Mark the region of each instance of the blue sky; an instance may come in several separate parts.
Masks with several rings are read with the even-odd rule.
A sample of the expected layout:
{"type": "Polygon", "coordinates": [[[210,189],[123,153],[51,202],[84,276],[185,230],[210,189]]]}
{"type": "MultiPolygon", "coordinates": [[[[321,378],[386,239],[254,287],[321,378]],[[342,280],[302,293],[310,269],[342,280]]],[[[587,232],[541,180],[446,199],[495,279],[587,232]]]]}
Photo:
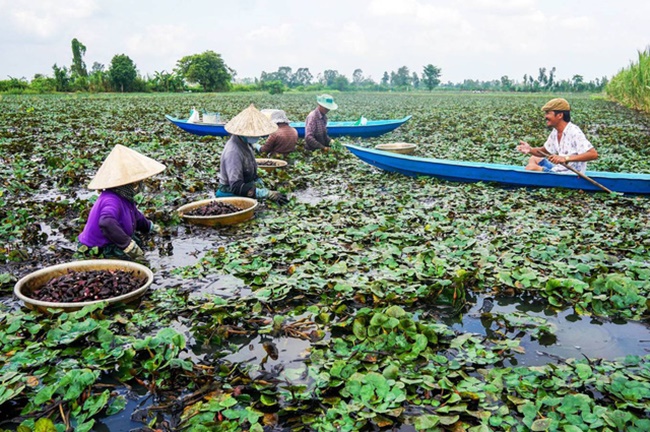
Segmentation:
{"type": "Polygon", "coordinates": [[[650,3],[630,0],[608,1],[465,0],[455,1],[397,0],[330,0],[322,2],[291,0],[186,1],[172,0],[143,1],[107,0],[0,0],[0,80],[10,76],[32,78],[35,73],[51,75],[53,64],[71,65],[70,41],[75,37],[87,46],[85,60],[89,69],[94,61],[107,65],[115,54],[128,54],[143,74],[172,70],[180,57],[211,49],[221,54],[225,62],[236,71],[238,78],[259,77],[262,71],[271,72],[282,66],[309,68],[314,77],[326,69],[334,69],[350,78],[357,67],[377,82],[385,71],[394,71],[403,65],[420,74],[424,65],[431,63],[442,68],[442,80],[456,82],[466,79],[499,79],[503,74],[520,81],[525,73],[537,75],[538,67],[557,68],[556,76],[564,80],[581,73],[586,80],[613,75],[637,57],[637,51],[650,46],[650,3]]]}

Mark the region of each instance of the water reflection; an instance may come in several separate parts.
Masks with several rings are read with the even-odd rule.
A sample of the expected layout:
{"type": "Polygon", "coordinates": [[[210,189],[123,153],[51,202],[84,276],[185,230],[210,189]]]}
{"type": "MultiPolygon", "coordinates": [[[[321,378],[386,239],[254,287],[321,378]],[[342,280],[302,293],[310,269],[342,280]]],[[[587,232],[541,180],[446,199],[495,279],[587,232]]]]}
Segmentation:
{"type": "Polygon", "coordinates": [[[570,308],[558,311],[549,306],[544,300],[537,296],[529,294],[519,296],[499,297],[491,297],[479,296],[473,299],[476,303],[464,316],[445,320],[454,330],[485,335],[489,338],[502,338],[504,330],[498,326],[498,315],[520,312],[532,317],[543,317],[555,330],[555,334],[545,334],[535,340],[528,331],[505,334],[511,338],[521,338],[521,345],[527,351],[523,354],[517,354],[508,362],[512,365],[532,366],[558,362],[570,358],[599,358],[611,360],[629,355],[644,355],[650,352],[650,327],[647,323],[630,321],[612,321],[596,317],[578,315],[570,308]]]}

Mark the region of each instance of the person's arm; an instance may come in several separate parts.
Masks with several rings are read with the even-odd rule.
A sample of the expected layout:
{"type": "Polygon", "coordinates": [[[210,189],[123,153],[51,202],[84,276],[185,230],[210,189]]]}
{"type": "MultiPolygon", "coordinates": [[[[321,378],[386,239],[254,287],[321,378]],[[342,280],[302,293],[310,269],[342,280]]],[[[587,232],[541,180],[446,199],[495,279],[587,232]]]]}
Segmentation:
{"type": "Polygon", "coordinates": [[[325,144],[326,146],[330,146],[331,144],[332,138],[328,135],[327,130],[326,128],[325,131],[325,144]]]}
{"type": "Polygon", "coordinates": [[[575,134],[574,138],[576,142],[576,149],[578,154],[574,155],[570,155],[570,162],[586,162],[596,160],[599,156],[597,152],[593,146],[582,131],[576,127],[574,128],[575,134]]]}
{"type": "Polygon", "coordinates": [[[568,155],[567,158],[567,162],[585,162],[592,161],[598,159],[599,156],[596,150],[592,147],[587,151],[581,154],[575,155],[568,155]]]}
{"type": "Polygon", "coordinates": [[[119,216],[120,211],[117,205],[107,202],[101,210],[98,224],[102,233],[107,240],[116,245],[121,249],[124,249],[128,246],[132,239],[124,230],[117,220],[119,216]]]}
{"type": "Polygon", "coordinates": [[[261,147],[260,152],[267,153],[272,153],[273,151],[276,147],[278,143],[278,138],[277,134],[271,134],[267,139],[264,145],[261,147]]]}
{"type": "Polygon", "coordinates": [[[305,139],[306,147],[312,150],[319,149],[323,149],[326,147],[316,139],[314,135],[316,128],[315,120],[311,115],[306,118],[305,133],[305,139]]]}
{"type": "Polygon", "coordinates": [[[136,209],[136,230],[141,232],[144,233],[150,233],[152,229],[153,223],[145,217],[143,213],[140,211],[136,209]]]}
{"type": "Polygon", "coordinates": [[[533,147],[525,141],[521,141],[517,148],[520,152],[534,156],[541,157],[546,157],[549,152],[544,146],[540,147],[533,147]]]}

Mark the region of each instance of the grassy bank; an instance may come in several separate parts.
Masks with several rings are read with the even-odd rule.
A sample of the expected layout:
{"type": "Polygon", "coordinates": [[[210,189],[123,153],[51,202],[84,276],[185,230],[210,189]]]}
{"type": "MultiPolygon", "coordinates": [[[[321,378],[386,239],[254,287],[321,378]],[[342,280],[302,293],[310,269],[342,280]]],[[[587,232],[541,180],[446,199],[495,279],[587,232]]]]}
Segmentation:
{"type": "Polygon", "coordinates": [[[632,64],[618,73],[607,86],[606,91],[609,97],[618,102],[630,108],[641,110],[646,112],[650,112],[650,46],[644,51],[639,53],[638,62],[632,64]]]}

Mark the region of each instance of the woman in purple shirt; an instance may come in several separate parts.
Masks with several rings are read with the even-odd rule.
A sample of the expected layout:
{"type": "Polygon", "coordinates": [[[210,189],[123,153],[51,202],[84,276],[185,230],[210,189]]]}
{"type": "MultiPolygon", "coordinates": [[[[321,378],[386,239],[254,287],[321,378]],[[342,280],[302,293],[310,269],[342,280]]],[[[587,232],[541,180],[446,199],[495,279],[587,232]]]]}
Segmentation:
{"type": "Polygon", "coordinates": [[[143,180],[159,173],[165,169],[164,165],[133,150],[118,144],[113,149],[89,184],[89,189],[102,190],[101,194],[93,206],[89,214],[88,220],[82,232],[78,237],[80,252],[96,247],[104,257],[128,259],[136,259],[144,257],[136,232],[144,233],[159,232],[160,228],[144,216],[136,207],[133,197],[140,191],[143,180]]]}

